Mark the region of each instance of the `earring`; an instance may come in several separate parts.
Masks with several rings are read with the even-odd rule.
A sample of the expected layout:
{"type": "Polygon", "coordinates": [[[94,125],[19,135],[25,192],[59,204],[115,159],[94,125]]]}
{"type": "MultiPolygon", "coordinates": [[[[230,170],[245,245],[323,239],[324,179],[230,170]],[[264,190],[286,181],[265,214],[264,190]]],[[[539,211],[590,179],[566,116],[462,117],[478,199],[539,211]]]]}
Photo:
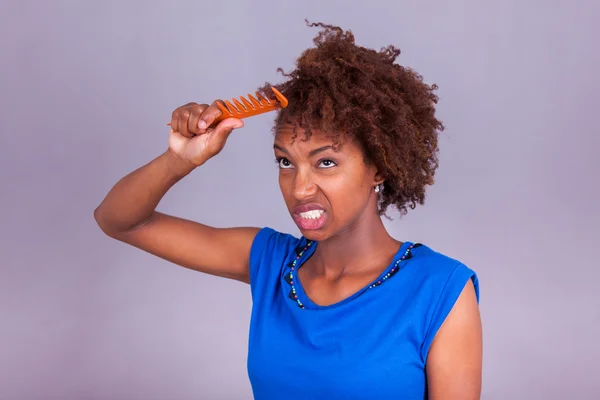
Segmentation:
{"type": "Polygon", "coordinates": [[[384,187],[382,182],[381,184],[377,184],[374,189],[376,193],[381,193],[379,192],[383,190],[384,187]]]}

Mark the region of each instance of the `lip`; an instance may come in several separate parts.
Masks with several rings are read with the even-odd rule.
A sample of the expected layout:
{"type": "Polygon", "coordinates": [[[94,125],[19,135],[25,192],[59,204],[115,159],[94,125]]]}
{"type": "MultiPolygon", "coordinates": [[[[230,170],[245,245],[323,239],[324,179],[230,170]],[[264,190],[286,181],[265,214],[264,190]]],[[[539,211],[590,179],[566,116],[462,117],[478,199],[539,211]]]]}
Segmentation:
{"type": "Polygon", "coordinates": [[[327,218],[327,213],[322,205],[315,203],[309,203],[295,207],[292,212],[292,216],[298,227],[302,230],[316,230],[322,228],[327,218]],[[299,214],[313,210],[322,210],[323,214],[317,219],[302,218],[299,214]]]}

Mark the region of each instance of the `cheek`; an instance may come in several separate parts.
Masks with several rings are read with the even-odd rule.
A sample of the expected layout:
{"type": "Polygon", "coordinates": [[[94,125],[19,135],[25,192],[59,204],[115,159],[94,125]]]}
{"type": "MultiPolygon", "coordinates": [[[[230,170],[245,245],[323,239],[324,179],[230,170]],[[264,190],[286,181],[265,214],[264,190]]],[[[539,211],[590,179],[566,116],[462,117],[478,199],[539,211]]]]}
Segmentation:
{"type": "Polygon", "coordinates": [[[354,191],[358,195],[360,195],[360,192],[364,192],[370,185],[372,178],[371,174],[365,169],[362,164],[360,165],[353,165],[353,168],[349,168],[344,174],[344,184],[348,191],[354,191]]]}
{"type": "Polygon", "coordinates": [[[360,208],[366,199],[369,184],[361,174],[351,173],[337,175],[329,179],[323,185],[332,203],[336,202],[336,208],[345,209],[351,209],[360,208]]]}
{"type": "Polygon", "coordinates": [[[293,196],[292,191],[292,177],[288,175],[290,174],[285,174],[279,173],[278,181],[282,195],[287,204],[291,201],[293,196]]]}

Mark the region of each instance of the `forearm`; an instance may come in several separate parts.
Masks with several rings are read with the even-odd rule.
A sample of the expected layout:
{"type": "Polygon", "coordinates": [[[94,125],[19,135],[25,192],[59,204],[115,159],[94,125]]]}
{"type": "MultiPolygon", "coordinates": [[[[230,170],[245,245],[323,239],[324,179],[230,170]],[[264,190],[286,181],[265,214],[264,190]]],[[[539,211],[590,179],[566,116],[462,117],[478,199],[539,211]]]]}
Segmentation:
{"type": "Polygon", "coordinates": [[[161,200],[170,188],[193,170],[193,166],[181,160],[169,150],[147,164],[132,172],[117,182],[94,212],[94,216],[101,229],[109,235],[128,231],[142,224],[150,218],[161,200]]]}

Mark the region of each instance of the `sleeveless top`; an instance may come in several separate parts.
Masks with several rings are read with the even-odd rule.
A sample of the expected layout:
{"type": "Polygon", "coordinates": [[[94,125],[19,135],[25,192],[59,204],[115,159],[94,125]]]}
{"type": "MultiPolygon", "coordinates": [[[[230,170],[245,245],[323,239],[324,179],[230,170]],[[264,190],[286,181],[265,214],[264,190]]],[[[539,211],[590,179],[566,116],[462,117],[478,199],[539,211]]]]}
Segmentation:
{"type": "Polygon", "coordinates": [[[310,399],[344,400],[363,399],[427,399],[425,367],[429,348],[437,332],[469,279],[473,281],[479,302],[479,283],[476,273],[460,262],[419,244],[404,242],[391,263],[378,279],[344,300],[328,306],[317,305],[304,293],[301,283],[297,278],[297,270],[314,252],[319,243],[276,231],[267,227],[259,231],[252,245],[250,257],[250,285],[253,304],[250,323],[247,368],[255,400],[310,399]]]}

